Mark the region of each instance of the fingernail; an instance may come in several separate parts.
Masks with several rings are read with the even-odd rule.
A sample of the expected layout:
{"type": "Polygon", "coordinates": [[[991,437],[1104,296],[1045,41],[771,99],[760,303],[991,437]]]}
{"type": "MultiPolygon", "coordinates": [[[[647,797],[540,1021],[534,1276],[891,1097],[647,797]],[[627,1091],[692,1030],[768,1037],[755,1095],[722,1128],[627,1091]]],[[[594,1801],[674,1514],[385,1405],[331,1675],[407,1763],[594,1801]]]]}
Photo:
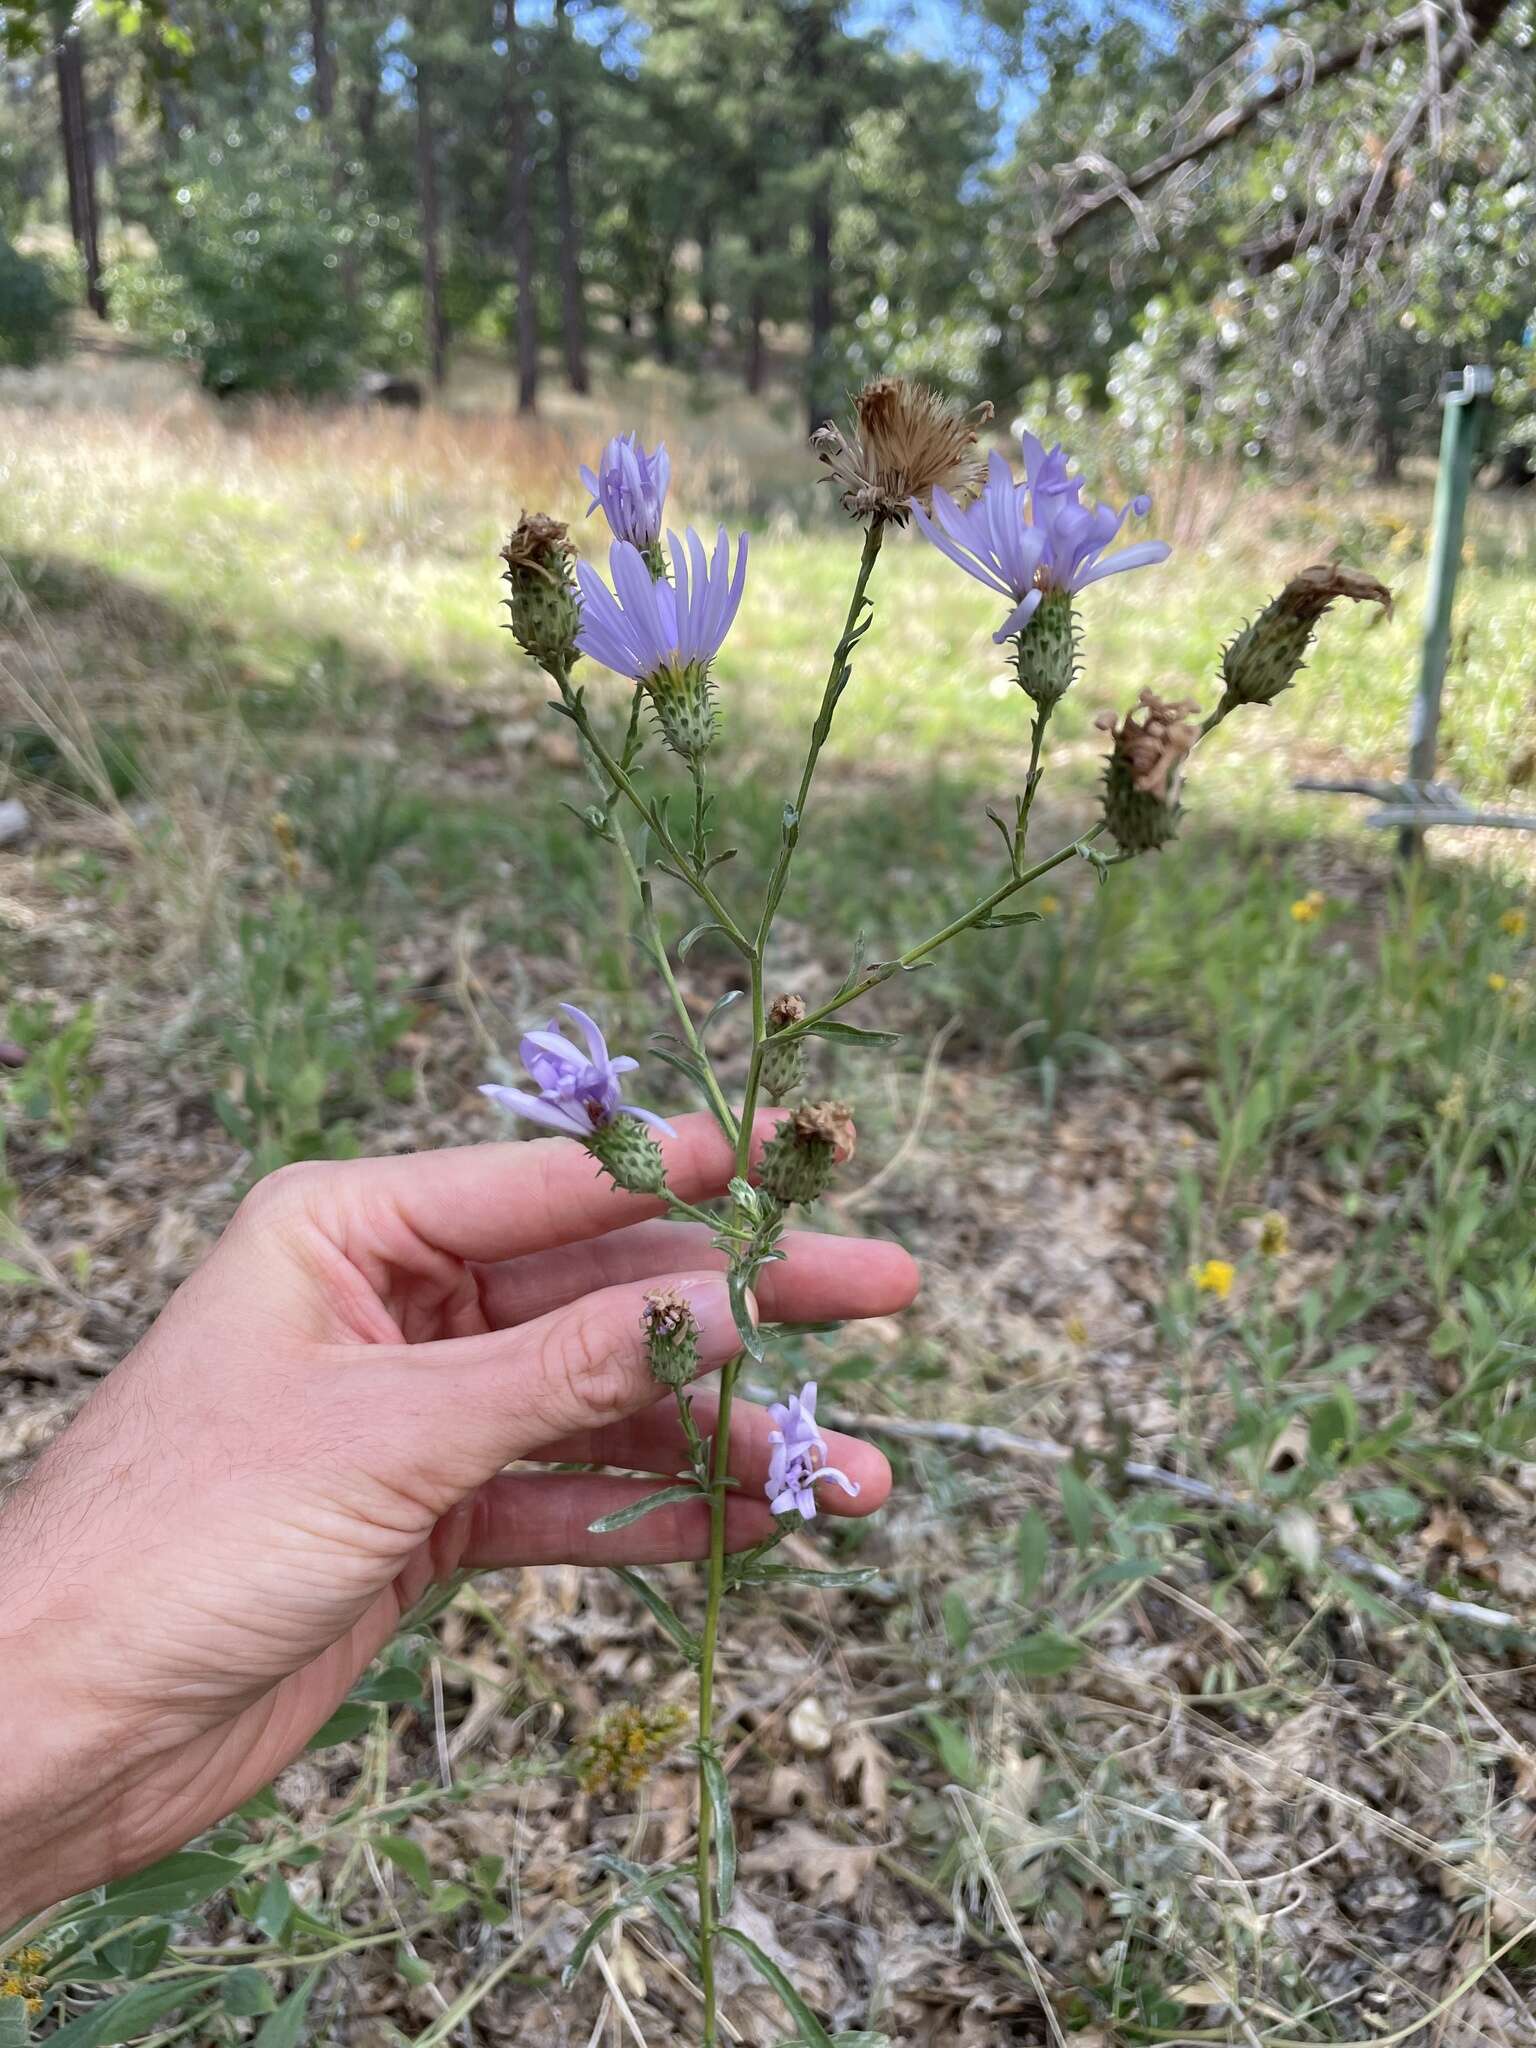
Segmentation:
{"type": "MultiPolygon", "coordinates": [[[[678,1289],[687,1299],[698,1327],[698,1344],[701,1361],[710,1364],[721,1364],[744,1348],[731,1305],[727,1283],[719,1275],[701,1275],[678,1282],[678,1289]]],[[[754,1325],[759,1321],[756,1299],[749,1291],[746,1302],[754,1325]]]]}

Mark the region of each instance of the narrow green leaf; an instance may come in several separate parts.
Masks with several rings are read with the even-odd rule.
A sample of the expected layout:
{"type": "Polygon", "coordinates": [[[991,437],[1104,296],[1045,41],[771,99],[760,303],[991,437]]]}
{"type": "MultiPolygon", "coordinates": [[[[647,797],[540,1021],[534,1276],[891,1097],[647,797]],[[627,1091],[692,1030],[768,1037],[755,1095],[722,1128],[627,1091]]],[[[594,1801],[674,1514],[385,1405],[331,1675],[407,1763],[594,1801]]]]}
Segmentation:
{"type": "Polygon", "coordinates": [[[1059,1472],[1059,1483],[1064,1513],[1073,1542],[1079,1550],[1085,1552],[1091,1547],[1098,1511],[1094,1492],[1078,1472],[1070,1465],[1064,1465],[1059,1472]]]}
{"type": "Polygon", "coordinates": [[[754,1561],[742,1568],[736,1579],[737,1584],[770,1583],[806,1586],[827,1591],[851,1589],[868,1585],[879,1577],[877,1567],[858,1567],[822,1569],[754,1561]]]}
{"type": "Polygon", "coordinates": [[[963,1653],[970,1641],[973,1631],[973,1620],[968,1603],[958,1589],[952,1587],[945,1593],[941,1606],[941,1613],[950,1643],[956,1652],[963,1653]]]}
{"type": "Polygon", "coordinates": [[[308,2008],[319,1974],[317,1970],[310,1974],[267,2018],[255,2037],[254,2048],[300,2048],[305,2039],[308,2008]]]}
{"type": "Polygon", "coordinates": [[[700,1757],[701,1773],[709,1799],[713,1818],[716,1849],[716,1896],[721,1917],[728,1913],[734,1890],[737,1856],[733,1814],[727,1777],[719,1756],[710,1750],[703,1750],[700,1757]]]}
{"type": "Polygon", "coordinates": [[[834,1019],[826,1019],[810,1027],[801,1035],[812,1036],[847,1044],[868,1047],[883,1047],[899,1044],[901,1033],[873,1030],[852,1026],[834,1019]]]}
{"type": "Polygon", "coordinates": [[[783,1970],[751,1939],[734,1927],[723,1927],[718,1930],[719,1938],[730,1942],[741,1950],[763,1978],[769,1983],[784,2003],[799,2030],[807,2048],[834,2048],[832,2037],[815,2017],[783,1970]]]}
{"type": "Polygon", "coordinates": [[[703,1498],[696,1486],[680,1484],[659,1490],[597,1519],[588,1526],[588,1533],[611,1533],[628,1527],[658,1508],[703,1498]]]}
{"type": "Polygon", "coordinates": [[[949,1716],[929,1711],[923,1717],[938,1753],[940,1764],[949,1777],[965,1788],[975,1787],[978,1777],[975,1754],[965,1729],[949,1716]]]}
{"type": "Polygon", "coordinates": [[[1016,927],[1043,921],[1041,913],[1034,911],[1022,911],[1007,913],[998,912],[978,922],[977,929],[983,930],[1016,927]]]}
{"type": "Polygon", "coordinates": [[[0,1284],[19,1286],[32,1285],[38,1276],[9,1261],[0,1260],[0,1284]]]}
{"type": "Polygon", "coordinates": [[[372,1720],[370,1710],[364,1705],[353,1702],[344,1702],[310,1740],[306,1746],[308,1751],[315,1751],[358,1739],[367,1732],[372,1720]]]}
{"type": "Polygon", "coordinates": [[[242,1877],[242,1868],[237,1862],[204,1852],[186,1851],[170,1856],[143,1871],[108,1886],[98,1909],[116,1920],[136,1919],[148,1915],[186,1911],[242,1877]]]}
{"type": "Polygon", "coordinates": [[[1030,1509],[1021,1519],[1017,1535],[1017,1559],[1019,1576],[1018,1597],[1023,1601],[1029,1600],[1040,1586],[1048,1559],[1051,1543],[1049,1527],[1037,1509],[1030,1509]]]}
{"type": "MultiPolygon", "coordinates": [[[[678,1907],[665,1891],[654,1891],[649,1898],[650,1908],[668,1929],[682,1954],[697,1968],[699,1949],[695,1930],[684,1918],[678,1907]]],[[[642,1867],[614,1852],[600,1852],[597,1861],[601,1866],[633,1882],[644,1882],[649,1874],[642,1867]]],[[[693,1882],[692,1870],[677,1873],[681,1881],[693,1882]]]]}
{"type": "Polygon", "coordinates": [[[696,943],[706,935],[713,932],[720,933],[722,937],[726,936],[722,926],[712,921],[707,921],[697,925],[687,932],[678,943],[676,950],[679,961],[685,961],[696,943]]]}
{"type": "Polygon", "coordinates": [[[420,1844],[406,1835],[386,1834],[375,1839],[374,1847],[397,1868],[401,1870],[424,1895],[430,1893],[434,1880],[429,1860],[420,1844]]]}
{"type": "Polygon", "coordinates": [[[189,1976],[173,1982],[143,1983],[75,2018],[47,2038],[59,2048],[112,2048],[150,2031],[154,2024],[203,1995],[207,1983],[189,1976]]]}
{"type": "Polygon", "coordinates": [[[691,1663],[697,1663],[700,1653],[700,1644],[662,1594],[638,1573],[627,1567],[613,1566],[612,1570],[643,1602],[656,1620],[691,1663]]]}
{"type": "Polygon", "coordinates": [[[732,1272],[728,1277],[728,1293],[737,1333],[741,1340],[744,1352],[760,1365],[765,1361],[765,1352],[760,1332],[750,1312],[747,1301],[747,1280],[741,1272],[732,1272]]]}
{"type": "Polygon", "coordinates": [[[567,1989],[574,1982],[592,1948],[601,1935],[617,1918],[642,1906],[650,1906],[668,1885],[681,1881],[689,1874],[670,1867],[638,1880],[630,1885],[595,1916],[578,1939],[562,1971],[562,1983],[567,1989]]]}
{"type": "Polygon", "coordinates": [[[728,990],[718,998],[698,1028],[700,1038],[703,1039],[722,1015],[743,999],[745,992],[738,988],[728,990]]]}
{"type": "Polygon", "coordinates": [[[246,2018],[262,2016],[272,2011],[275,2004],[275,1994],[267,1975],[260,1970],[247,1966],[232,1970],[222,1978],[220,1995],[224,2010],[234,2017],[246,2018]]]}
{"type": "Polygon", "coordinates": [[[1010,1648],[995,1654],[986,1660],[989,1664],[1027,1676],[1048,1676],[1058,1674],[1074,1667],[1087,1653],[1087,1646],[1078,1640],[1048,1630],[1022,1639],[1010,1648]]]}
{"type": "Polygon", "coordinates": [[[294,1902],[286,1881],[280,1872],[274,1870],[264,1884],[254,1912],[249,1916],[253,1925],[275,1943],[281,1943],[285,1938],[294,1913],[294,1902]]]}
{"type": "Polygon", "coordinates": [[[392,1704],[415,1703],[422,1698],[423,1682],[421,1674],[404,1665],[392,1665],[365,1677],[354,1687],[349,1697],[349,1703],[376,1704],[392,1704]]]}

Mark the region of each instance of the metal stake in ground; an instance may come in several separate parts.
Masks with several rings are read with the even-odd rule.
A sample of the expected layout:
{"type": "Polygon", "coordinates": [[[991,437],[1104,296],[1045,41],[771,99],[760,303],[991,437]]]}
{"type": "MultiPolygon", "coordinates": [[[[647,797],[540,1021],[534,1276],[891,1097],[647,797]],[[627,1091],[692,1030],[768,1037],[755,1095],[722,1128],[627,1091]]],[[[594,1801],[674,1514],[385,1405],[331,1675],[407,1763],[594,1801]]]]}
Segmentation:
{"type": "MultiPolygon", "coordinates": [[[[1408,779],[1411,784],[1430,783],[1435,772],[1442,695],[1450,648],[1455,590],[1474,463],[1494,384],[1492,368],[1470,365],[1447,379],[1441,395],[1444,414],[1433,513],[1433,529],[1419,678],[1410,731],[1408,779]]],[[[1408,825],[1399,835],[1399,853],[1408,858],[1422,851],[1423,830],[1408,825]]]]}

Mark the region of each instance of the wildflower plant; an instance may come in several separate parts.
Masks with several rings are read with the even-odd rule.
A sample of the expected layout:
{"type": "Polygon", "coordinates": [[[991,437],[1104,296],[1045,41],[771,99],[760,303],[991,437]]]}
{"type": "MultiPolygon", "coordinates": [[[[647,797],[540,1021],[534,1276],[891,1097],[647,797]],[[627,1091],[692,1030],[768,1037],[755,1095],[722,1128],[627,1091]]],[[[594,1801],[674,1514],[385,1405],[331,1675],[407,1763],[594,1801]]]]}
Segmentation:
{"type": "MultiPolygon", "coordinates": [[[[636,1870],[575,1948],[568,1975],[621,1914],[652,1912],[698,1975],[704,2048],[722,2040],[717,1955],[730,1942],[785,2001],[797,2041],[824,2048],[835,2042],[782,1969],[731,1922],[736,1859],[730,1795],[714,1705],[717,1657],[728,1596],[755,1585],[848,1584],[851,1575],[771,1561],[784,1535],[813,1524],[821,1496],[854,1484],[829,1463],[812,1383],[773,1408],[767,1499],[775,1527],[765,1542],[732,1558],[726,1540],[731,1409],[743,1370],[765,1366],[767,1345],[750,1306],[754,1280],[776,1258],[789,1212],[824,1195],[855,1149],[853,1108],[814,1093],[815,1042],[878,1048],[892,1036],[852,1026],[845,1014],[874,990],[978,929],[1036,922],[1027,893],[1055,870],[1082,859],[1099,874],[1168,844],[1180,828],[1187,766],[1197,747],[1234,711],[1269,704],[1293,681],[1320,617],[1337,598],[1389,600],[1373,579],[1327,566],[1303,571],[1219,656],[1220,695],[1212,711],[1152,694],[1100,721],[1110,733],[1098,819],[1039,859],[1028,841],[1053,711],[1080,679],[1080,599],[1097,582],[1164,562],[1170,550],[1156,538],[1118,545],[1125,524],[1151,513],[1144,494],[1117,509],[1088,498],[1064,451],[1021,436],[1023,480],[978,441],[991,409],[964,415],[925,388],[887,377],[858,394],[848,426],[821,429],[813,443],[843,510],[865,530],[853,588],[770,868],[749,897],[721,839],[708,770],[730,727],[712,670],[744,599],[749,545],[665,528],[669,462],[631,434],[612,440],[584,479],[611,532],[606,574],[582,560],[559,522],[526,513],[504,552],[512,630],[555,685],[553,708],[576,728],[595,792],[584,822],[613,849],[631,887],[640,937],[677,1022],[656,1052],[696,1090],[734,1150],[736,1175],[714,1209],[683,1200],[667,1186],[664,1120],[627,1099],[636,1060],[611,1054],[598,1023],[577,1009],[521,1043],[531,1087],[488,1086],[484,1092],[512,1114],[583,1144],[618,1187],[658,1199],[673,1218],[707,1222],[724,1257],[741,1353],[722,1369],[715,1417],[707,1435],[692,1412],[697,1336],[686,1299],[659,1289],[642,1316],[655,1379],[676,1398],[688,1454],[678,1480],[595,1527],[625,1526],[653,1509],[699,1499],[711,1529],[702,1625],[684,1620],[651,1582],[626,1574],[693,1670],[698,1695],[691,1747],[699,1783],[696,1849],[689,1869],[636,1870]],[[861,941],[841,985],[820,999],[772,986],[773,932],[812,807],[819,763],[873,616],[871,582],[888,537],[907,525],[1006,604],[996,635],[1031,711],[1027,760],[1010,817],[992,813],[1005,845],[994,885],[885,959],[866,960],[861,941]],[[707,1041],[732,991],[698,1024],[673,965],[707,931],[738,955],[751,1021],[745,1083],[729,1091],[707,1041]],[[692,930],[669,950],[655,900],[662,887],[696,904],[692,930]],[[766,1144],[754,1144],[757,1112],[770,1102],[785,1109],[766,1144]]],[[[621,1783],[625,1769],[605,1727],[583,1771],[621,1783]]],[[[1225,1299],[1232,1268],[1210,1260],[1196,1285],[1225,1299]]],[[[617,1745],[638,1764],[654,1745],[638,1722],[617,1745]]]]}

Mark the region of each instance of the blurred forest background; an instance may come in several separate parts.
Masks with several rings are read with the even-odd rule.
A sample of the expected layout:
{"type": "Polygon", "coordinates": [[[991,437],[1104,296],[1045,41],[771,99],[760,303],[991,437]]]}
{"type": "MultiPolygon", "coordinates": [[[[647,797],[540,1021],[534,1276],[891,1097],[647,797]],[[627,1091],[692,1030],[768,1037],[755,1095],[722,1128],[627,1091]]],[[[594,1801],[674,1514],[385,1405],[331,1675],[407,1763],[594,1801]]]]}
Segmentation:
{"type": "Polygon", "coordinates": [[[1110,0],[643,0],[438,0],[414,9],[359,0],[114,1],[94,9],[0,8],[10,52],[0,82],[0,360],[28,363],[62,342],[64,309],[76,304],[193,362],[211,391],[318,395],[348,391],[361,371],[416,371],[437,386],[462,350],[504,355],[525,413],[556,380],[580,395],[604,363],[721,366],[753,392],[793,394],[814,424],[871,372],[908,371],[1005,403],[1109,411],[1136,459],[1178,448],[1290,461],[1311,444],[1369,450],[1380,482],[1434,437],[1439,370],[1475,357],[1499,365],[1505,474],[1526,478],[1536,423],[1535,33],[1529,0],[1429,5],[1110,0]]]}

